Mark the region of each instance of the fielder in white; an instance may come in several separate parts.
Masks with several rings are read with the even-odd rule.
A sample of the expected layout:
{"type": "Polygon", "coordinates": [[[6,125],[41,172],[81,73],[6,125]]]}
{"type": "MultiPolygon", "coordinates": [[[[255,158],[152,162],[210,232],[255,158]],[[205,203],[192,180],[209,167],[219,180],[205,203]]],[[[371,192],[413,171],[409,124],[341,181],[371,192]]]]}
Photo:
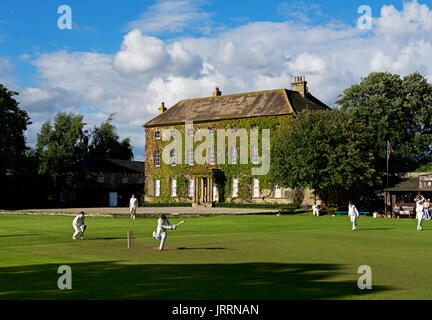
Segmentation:
{"type": "Polygon", "coordinates": [[[138,206],[138,202],[137,197],[136,199],[133,193],[129,203],[129,209],[131,216],[131,217],[134,221],[136,217],[136,210],[138,206]]]}
{"type": "Polygon", "coordinates": [[[158,223],[157,230],[153,232],[153,237],[156,239],[162,241],[160,242],[159,251],[163,251],[167,235],[166,229],[176,230],[176,225],[171,225],[170,221],[168,219],[165,215],[161,215],[159,219],[158,218],[158,223]]]}
{"type": "Polygon", "coordinates": [[[72,238],[75,240],[76,240],[76,236],[81,233],[81,235],[80,239],[83,240],[84,238],[84,232],[86,228],[86,226],[84,223],[85,218],[85,214],[82,210],[80,213],[80,214],[75,217],[72,224],[75,231],[72,238]]]}
{"type": "Polygon", "coordinates": [[[319,209],[318,205],[314,204],[315,205],[312,205],[313,212],[313,216],[319,216],[319,209]]]}
{"type": "Polygon", "coordinates": [[[424,202],[425,198],[423,196],[419,195],[414,199],[416,202],[416,217],[418,221],[417,231],[422,231],[422,222],[424,214],[424,202]]]}
{"type": "Polygon", "coordinates": [[[349,201],[348,212],[348,217],[349,217],[351,221],[353,226],[352,225],[352,230],[355,231],[356,229],[357,224],[357,220],[359,216],[359,213],[357,209],[353,204],[352,201],[349,201]]]}

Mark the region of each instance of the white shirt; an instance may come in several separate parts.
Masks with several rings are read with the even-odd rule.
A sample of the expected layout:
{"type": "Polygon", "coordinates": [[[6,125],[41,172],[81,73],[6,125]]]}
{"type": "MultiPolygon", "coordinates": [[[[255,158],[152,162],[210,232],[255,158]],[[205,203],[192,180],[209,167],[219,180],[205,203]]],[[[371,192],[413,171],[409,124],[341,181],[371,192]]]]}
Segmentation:
{"type": "Polygon", "coordinates": [[[350,216],[354,216],[358,217],[359,215],[359,213],[357,209],[354,205],[352,205],[348,207],[348,215],[350,216]]]}
{"type": "Polygon", "coordinates": [[[423,197],[421,198],[420,199],[416,201],[416,209],[420,204],[421,201],[422,203],[425,199],[423,197]]]}
{"type": "Polygon", "coordinates": [[[171,229],[173,228],[170,223],[170,221],[168,219],[164,220],[161,218],[158,219],[157,234],[165,230],[163,229],[171,229]]]}
{"type": "Polygon", "coordinates": [[[84,215],[82,218],[81,215],[78,215],[74,218],[73,223],[75,225],[80,226],[84,224],[84,219],[85,219],[84,215]]]}
{"type": "Polygon", "coordinates": [[[419,213],[423,214],[424,208],[424,206],[419,204],[420,203],[417,203],[416,212],[417,214],[421,214],[419,213]]]}
{"type": "Polygon", "coordinates": [[[129,208],[135,208],[139,205],[138,204],[137,198],[131,198],[130,201],[129,208]]]}

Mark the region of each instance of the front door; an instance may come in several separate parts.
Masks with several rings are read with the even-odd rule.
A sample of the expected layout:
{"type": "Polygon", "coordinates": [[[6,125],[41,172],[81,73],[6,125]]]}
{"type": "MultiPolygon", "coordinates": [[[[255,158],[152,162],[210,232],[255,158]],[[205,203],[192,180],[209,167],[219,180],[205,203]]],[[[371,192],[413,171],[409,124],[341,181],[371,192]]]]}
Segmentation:
{"type": "Polygon", "coordinates": [[[213,190],[212,194],[213,198],[212,201],[214,202],[218,202],[217,191],[217,186],[215,182],[213,182],[213,190]]]}
{"type": "Polygon", "coordinates": [[[110,192],[109,195],[109,203],[110,207],[117,207],[117,192],[110,192]]]}
{"type": "Polygon", "coordinates": [[[206,178],[202,178],[203,180],[203,203],[207,203],[209,202],[208,199],[208,179],[206,178]]]}

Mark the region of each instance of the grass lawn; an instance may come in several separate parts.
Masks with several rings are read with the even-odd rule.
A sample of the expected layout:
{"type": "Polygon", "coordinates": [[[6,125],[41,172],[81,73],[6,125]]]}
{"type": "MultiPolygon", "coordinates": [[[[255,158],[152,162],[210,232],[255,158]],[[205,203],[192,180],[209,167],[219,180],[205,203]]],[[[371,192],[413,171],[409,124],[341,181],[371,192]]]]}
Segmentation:
{"type": "MultiPolygon", "coordinates": [[[[292,216],[231,216],[200,218],[189,218],[177,231],[168,231],[167,251],[161,252],[154,249],[160,243],[151,236],[156,225],[157,219],[142,219],[87,217],[86,240],[72,240],[72,217],[51,216],[0,215],[0,299],[272,299],[276,300],[293,299],[432,299],[432,223],[424,220],[424,231],[416,232],[416,220],[400,220],[360,218],[357,231],[352,232],[348,217],[313,217],[309,214],[292,216]],[[357,286],[357,268],[362,265],[370,265],[373,273],[373,289],[361,291],[357,286]],[[58,275],[57,270],[60,265],[69,265],[72,269],[72,290],[58,290],[57,285],[58,275]],[[126,230],[133,230],[135,238],[133,249],[127,249],[126,230]]],[[[172,224],[181,219],[171,219],[172,224]]]]}

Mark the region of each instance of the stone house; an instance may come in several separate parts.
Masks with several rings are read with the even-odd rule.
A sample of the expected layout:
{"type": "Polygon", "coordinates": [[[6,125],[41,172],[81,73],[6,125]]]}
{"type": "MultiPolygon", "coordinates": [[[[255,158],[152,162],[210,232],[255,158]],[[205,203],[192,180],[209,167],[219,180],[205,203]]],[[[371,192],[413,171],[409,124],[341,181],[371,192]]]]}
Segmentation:
{"type": "Polygon", "coordinates": [[[168,109],[161,103],[158,116],[144,124],[146,141],[145,148],[145,200],[152,202],[161,202],[186,201],[201,206],[209,206],[218,201],[235,202],[272,203],[291,203],[295,201],[307,205],[314,201],[312,193],[308,190],[292,190],[270,185],[266,169],[266,155],[269,154],[277,132],[290,126],[296,114],[306,109],[313,110],[325,110],[330,108],[311,94],[303,77],[295,77],[290,89],[280,89],[225,95],[217,88],[211,97],[183,100],[168,109]]]}

